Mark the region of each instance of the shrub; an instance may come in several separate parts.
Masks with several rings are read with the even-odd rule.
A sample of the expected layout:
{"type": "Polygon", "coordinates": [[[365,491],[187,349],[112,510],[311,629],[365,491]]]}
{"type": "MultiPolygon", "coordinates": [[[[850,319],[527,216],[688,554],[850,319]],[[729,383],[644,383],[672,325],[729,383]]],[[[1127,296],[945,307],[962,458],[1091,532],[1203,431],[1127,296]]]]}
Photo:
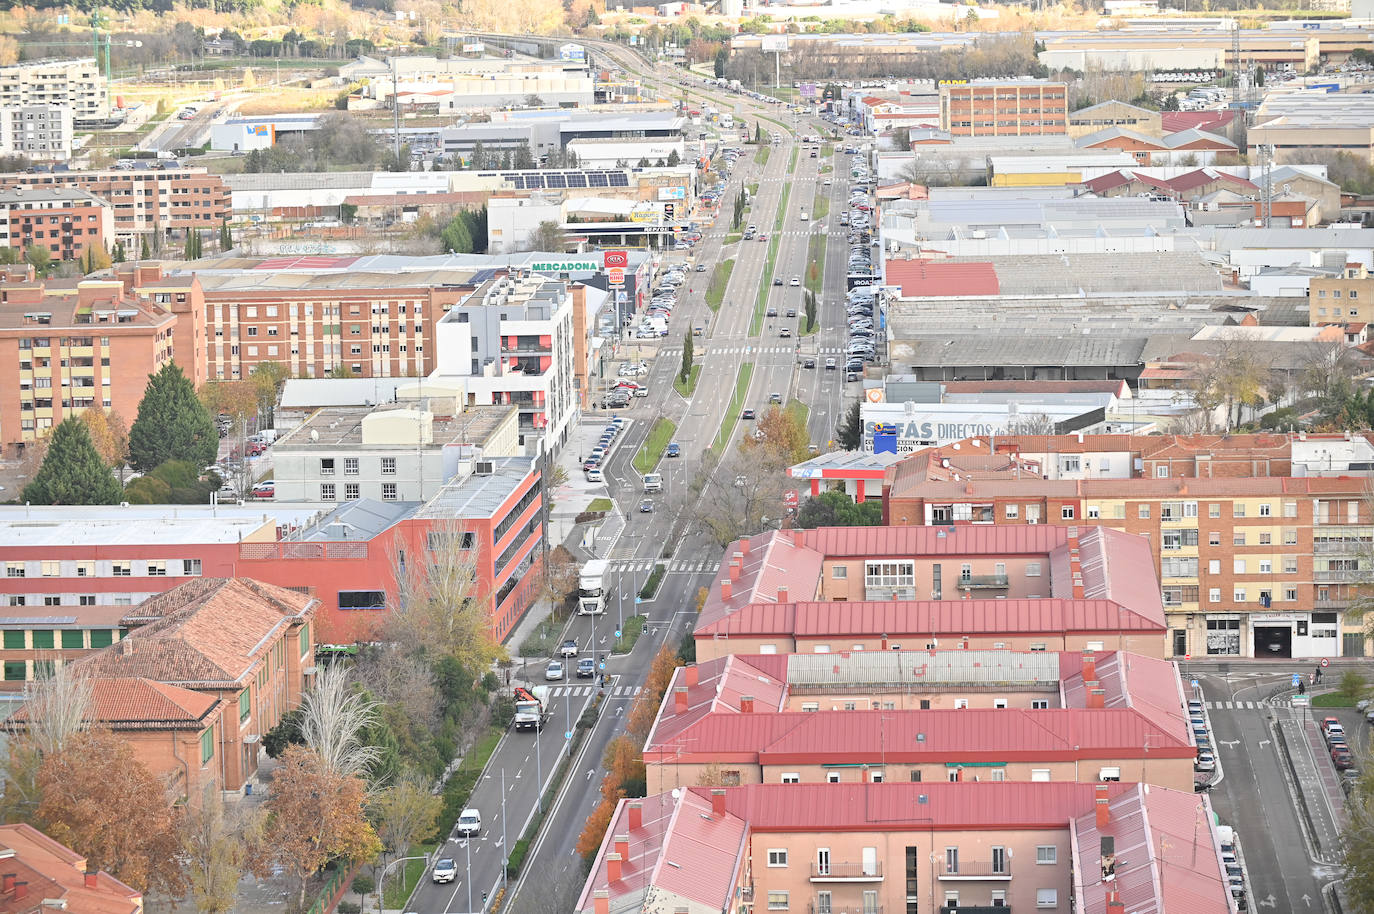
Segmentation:
{"type": "Polygon", "coordinates": [[[375,890],[375,880],[370,876],[364,874],[356,877],[352,884],[352,891],[360,895],[365,895],[372,894],[375,890]]]}
{"type": "Polygon", "coordinates": [[[361,910],[361,905],[357,903],[348,901],[340,901],[336,908],[338,914],[360,914],[361,910]]]}

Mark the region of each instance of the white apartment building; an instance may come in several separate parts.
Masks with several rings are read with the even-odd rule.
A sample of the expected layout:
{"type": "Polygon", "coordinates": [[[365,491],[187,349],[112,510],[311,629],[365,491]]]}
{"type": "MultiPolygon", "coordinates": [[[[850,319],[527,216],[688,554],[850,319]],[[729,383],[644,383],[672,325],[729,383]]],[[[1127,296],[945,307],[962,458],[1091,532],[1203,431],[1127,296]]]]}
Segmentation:
{"type": "Polygon", "coordinates": [[[0,108],[0,155],[22,155],[36,161],[65,161],[70,158],[73,139],[73,114],[70,105],[44,105],[15,106],[0,108]]]}
{"type": "Polygon", "coordinates": [[[575,390],[573,355],[574,340],[572,296],[566,283],[522,272],[519,276],[500,277],[487,282],[451,308],[436,325],[437,367],[430,380],[463,382],[469,403],[518,406],[521,443],[532,453],[541,437],[545,448],[555,452],[566,440],[569,427],[579,411],[575,390]]]}
{"type": "Polygon", "coordinates": [[[107,82],[94,57],[74,59],[50,59],[31,61],[0,67],[0,109],[38,105],[70,107],[75,122],[105,121],[111,115],[107,82]]]}
{"type": "MultiPolygon", "coordinates": [[[[445,483],[479,460],[521,455],[516,408],[504,406],[461,408],[462,398],[451,390],[430,391],[437,396],[414,397],[398,388],[397,397],[407,402],[380,407],[332,407],[321,409],[273,446],[275,502],[333,502],[369,499],[380,502],[422,502],[434,496],[445,483]]],[[[427,381],[410,388],[430,387],[427,381]]]]}

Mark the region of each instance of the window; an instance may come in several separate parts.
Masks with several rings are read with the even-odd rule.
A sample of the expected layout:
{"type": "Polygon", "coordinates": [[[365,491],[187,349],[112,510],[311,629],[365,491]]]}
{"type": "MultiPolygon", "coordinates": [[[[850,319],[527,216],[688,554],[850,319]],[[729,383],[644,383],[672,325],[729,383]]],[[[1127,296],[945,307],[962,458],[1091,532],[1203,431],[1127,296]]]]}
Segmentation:
{"type": "Polygon", "coordinates": [[[1004,508],[1004,514],[1006,519],[1017,519],[1019,512],[1019,506],[1015,504],[1007,504],[1004,508]]]}
{"type": "Polygon", "coordinates": [[[1243,558],[1237,558],[1233,560],[1233,573],[1242,575],[1246,573],[1246,560],[1243,558]]]}
{"type": "Polygon", "coordinates": [[[241,724],[248,719],[251,708],[251,692],[249,688],[245,688],[240,694],[238,703],[239,707],[239,720],[241,724]]]}
{"type": "Polygon", "coordinates": [[[1286,574],[1296,574],[1298,570],[1298,561],[1297,556],[1283,556],[1283,572],[1286,574]]]}
{"type": "Polygon", "coordinates": [[[305,656],[309,652],[311,645],[311,636],[309,623],[302,626],[299,635],[299,656],[305,656]]]}
{"type": "Polygon", "coordinates": [[[959,853],[957,847],[947,847],[945,850],[945,871],[950,874],[957,874],[959,871],[959,853]]]}
{"type": "Polygon", "coordinates": [[[67,650],[84,648],[84,634],[82,630],[75,630],[67,629],[61,631],[61,647],[67,650]]]}
{"type": "Polygon", "coordinates": [[[1053,888],[1037,888],[1036,901],[1037,908],[1052,908],[1057,907],[1057,889],[1053,888]]]}
{"type": "Polygon", "coordinates": [[[336,491],[335,484],[331,483],[322,483],[320,487],[320,498],[324,501],[332,501],[336,499],[336,491]]]}
{"type": "Polygon", "coordinates": [[[1034,768],[1031,771],[1031,782],[1050,782],[1050,769],[1034,768]]]}
{"type": "Polygon", "coordinates": [[[92,595],[80,595],[78,598],[78,605],[85,606],[92,606],[96,605],[96,600],[95,595],[91,594],[92,595]]]}
{"type": "Polygon", "coordinates": [[[22,562],[6,562],[6,569],[7,577],[14,578],[20,578],[25,577],[25,564],[22,562]]]}
{"type": "Polygon", "coordinates": [[[110,646],[113,642],[113,629],[94,629],[90,631],[90,647],[94,649],[110,646]]]}
{"type": "Polygon", "coordinates": [[[344,475],[358,475],[359,471],[359,459],[354,457],[344,458],[344,475]]]}
{"type": "Polygon", "coordinates": [[[769,891],[767,894],[767,908],[770,910],[787,910],[789,907],[789,893],[786,891],[769,891]]]}
{"type": "Polygon", "coordinates": [[[93,577],[95,574],[95,563],[92,561],[77,561],[75,565],[76,576],[81,577],[93,577]]]}
{"type": "Polygon", "coordinates": [[[966,698],[954,698],[954,709],[967,709],[969,705],[969,700],[966,698]]]}
{"type": "Polygon", "coordinates": [[[360,499],[360,485],[357,483],[345,483],[345,499],[351,501],[360,499]]]}
{"type": "Polygon", "coordinates": [[[1285,501],[1283,507],[1283,516],[1287,518],[1296,518],[1298,515],[1297,501],[1285,501]]]}
{"type": "Polygon", "coordinates": [[[993,705],[994,709],[1005,709],[1009,707],[1009,703],[1007,699],[1003,698],[994,698],[993,705]]]}
{"type": "Polygon", "coordinates": [[[1155,467],[1155,474],[1156,478],[1168,478],[1169,474],[1169,466],[1162,464],[1155,467]]]}
{"type": "Polygon", "coordinates": [[[1073,505],[1065,505],[1061,507],[1061,519],[1066,520],[1074,519],[1075,515],[1075,510],[1073,505]]]}
{"type": "Polygon", "coordinates": [[[1259,545],[1272,545],[1272,533],[1268,532],[1261,532],[1259,535],[1259,545]]]}
{"type": "Polygon", "coordinates": [[[60,561],[41,561],[41,575],[44,577],[56,577],[60,576],[60,561]]]}
{"type": "Polygon", "coordinates": [[[1297,528],[1284,528],[1283,533],[1283,545],[1297,545],[1297,528]]]}
{"type": "Polygon", "coordinates": [[[1148,504],[1142,504],[1138,506],[1138,519],[1149,519],[1151,516],[1151,506],[1148,504]]]}
{"type": "Polygon", "coordinates": [[[787,849],[774,848],[768,850],[768,860],[767,865],[770,867],[786,867],[788,864],[788,853],[787,849]]]}
{"type": "Polygon", "coordinates": [[[1003,846],[993,846],[991,849],[991,869],[993,874],[1000,875],[1005,875],[1008,871],[1008,862],[1007,849],[1003,846]]]}
{"type": "Polygon", "coordinates": [[[203,732],[201,738],[201,762],[202,766],[208,764],[213,757],[214,753],[214,740],[213,727],[203,732]]]}
{"type": "Polygon", "coordinates": [[[1233,590],[1233,602],[1242,603],[1246,602],[1247,596],[1247,590],[1243,587],[1235,587],[1233,590]]]}
{"type": "Polygon", "coordinates": [[[1053,845],[1045,845],[1036,847],[1036,861],[1037,865],[1057,865],[1057,846],[1053,845]]]}
{"type": "Polygon", "coordinates": [[[836,565],[832,567],[832,579],[847,579],[847,566],[841,565],[836,565]]]}
{"type": "Polygon", "coordinates": [[[1272,574],[1272,562],[1269,560],[1259,560],[1259,565],[1258,574],[1272,574]]]}
{"type": "Polygon", "coordinates": [[[787,784],[796,784],[800,783],[800,778],[799,773],[785,772],[781,774],[780,783],[787,784]]]}
{"type": "Polygon", "coordinates": [[[1221,541],[1220,531],[1210,531],[1208,534],[1208,542],[1210,546],[1219,546],[1221,541]]]}
{"type": "Polygon", "coordinates": [[[1089,505],[1086,509],[1086,517],[1089,519],[1098,519],[1100,516],[1100,511],[1098,505],[1089,505]]]}
{"type": "Polygon", "coordinates": [[[166,576],[166,560],[147,560],[147,576],[166,576]]]}
{"type": "Polygon", "coordinates": [[[1261,503],[1259,506],[1259,516],[1263,517],[1267,517],[1271,516],[1271,503],[1261,503]]]}
{"type": "Polygon", "coordinates": [[[1210,503],[1208,509],[1209,513],[1208,514],[1209,518],[1218,518],[1221,516],[1220,505],[1219,503],[1210,503]]]}
{"type": "Polygon", "coordinates": [[[1209,602],[1216,603],[1221,602],[1221,592],[1220,588],[1209,588],[1209,602]]]}
{"type": "Polygon", "coordinates": [[[1297,587],[1294,585],[1284,585],[1282,591],[1283,595],[1282,600],[1290,602],[1297,600],[1297,587]]]}
{"type": "Polygon", "coordinates": [[[333,476],[335,471],[335,458],[320,458],[320,476],[333,476]]]}
{"type": "Polygon", "coordinates": [[[1245,530],[1235,530],[1233,533],[1233,546],[1245,546],[1247,537],[1245,530]]]}
{"type": "Polygon", "coordinates": [[[386,605],[386,595],[384,591],[338,591],[338,605],[340,610],[377,610],[384,609],[386,605]]]}
{"type": "Polygon", "coordinates": [[[397,483],[382,483],[382,496],[383,500],[397,500],[397,483]]]}
{"type": "Polygon", "coordinates": [[[22,630],[6,630],[3,634],[3,648],[7,650],[21,650],[25,648],[25,632],[22,630]]]}
{"type": "Polygon", "coordinates": [[[24,681],[26,678],[26,665],[25,661],[4,661],[4,681],[24,681]]]}
{"type": "Polygon", "coordinates": [[[183,576],[200,576],[202,573],[202,560],[198,559],[185,559],[182,563],[183,567],[182,570],[183,576]]]}
{"type": "Polygon", "coordinates": [[[1031,699],[1031,709],[1036,710],[1041,710],[1048,709],[1049,705],[1048,699],[1039,698],[1041,699],[1031,699]]]}
{"type": "Polygon", "coordinates": [[[54,648],[54,634],[52,630],[33,630],[31,634],[32,648],[36,650],[50,650],[54,648]]]}
{"type": "Polygon", "coordinates": [[[396,475],[396,458],[381,458],[380,465],[380,471],[382,475],[396,475]]]}
{"type": "Polygon", "coordinates": [[[1246,504],[1239,502],[1235,502],[1233,505],[1233,517],[1238,518],[1242,518],[1246,517],[1246,504]]]}

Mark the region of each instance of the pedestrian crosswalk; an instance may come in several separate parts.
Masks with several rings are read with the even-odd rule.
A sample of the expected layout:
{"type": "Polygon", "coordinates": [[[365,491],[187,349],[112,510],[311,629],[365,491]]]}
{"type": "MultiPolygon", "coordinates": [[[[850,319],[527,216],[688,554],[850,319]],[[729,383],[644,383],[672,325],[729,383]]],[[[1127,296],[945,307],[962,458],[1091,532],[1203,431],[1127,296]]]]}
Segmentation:
{"type": "MultiPolygon", "coordinates": [[[[566,686],[549,686],[549,694],[553,697],[567,696],[576,697],[586,697],[596,692],[596,685],[568,685],[566,686]]],[[[643,689],[639,686],[620,686],[607,690],[608,697],[627,698],[636,697],[643,689]]]]}
{"type": "MultiPolygon", "coordinates": [[[[709,346],[704,354],[700,348],[695,349],[696,356],[709,355],[752,355],[775,354],[796,354],[800,349],[799,345],[787,346],[709,346]]],[[[812,356],[829,356],[836,357],[844,354],[843,347],[835,346],[831,347],[821,347],[807,352],[812,356]]],[[[666,357],[681,357],[682,346],[659,349],[659,355],[666,357]]]]}
{"type": "MultiPolygon", "coordinates": [[[[693,560],[673,561],[668,563],[668,573],[708,573],[716,571],[721,565],[718,559],[691,561],[693,560]]],[[[652,560],[634,559],[632,560],[611,561],[609,568],[610,573],[615,574],[646,573],[650,572],[658,562],[652,560]]]]}
{"type": "Polygon", "coordinates": [[[1286,707],[1291,706],[1291,699],[1275,699],[1268,701],[1245,700],[1225,701],[1203,701],[1203,707],[1209,710],[1256,710],[1271,707],[1286,707]]]}

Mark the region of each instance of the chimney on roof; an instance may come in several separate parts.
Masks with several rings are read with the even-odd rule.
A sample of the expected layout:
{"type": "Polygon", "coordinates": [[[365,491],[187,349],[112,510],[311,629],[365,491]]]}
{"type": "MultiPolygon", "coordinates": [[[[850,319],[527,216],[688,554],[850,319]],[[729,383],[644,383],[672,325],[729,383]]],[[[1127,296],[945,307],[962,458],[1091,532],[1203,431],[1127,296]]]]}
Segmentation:
{"type": "Polygon", "coordinates": [[[722,789],[714,789],[711,791],[712,813],[715,815],[724,815],[726,811],[726,791],[722,789]]]}
{"type": "Polygon", "coordinates": [[[739,703],[740,705],[740,711],[743,713],[753,713],[755,700],[753,696],[741,696],[739,703]]]}
{"type": "Polygon", "coordinates": [[[728,601],[732,598],[733,590],[732,581],[729,579],[725,579],[721,581],[721,596],[722,600],[728,601]]]}
{"type": "Polygon", "coordinates": [[[94,889],[98,887],[98,880],[99,870],[88,868],[84,874],[84,878],[85,886],[89,888],[94,889]]]}
{"type": "Polygon", "coordinates": [[[794,544],[798,547],[804,547],[805,531],[800,529],[793,530],[793,538],[794,544]]]}
{"type": "Polygon", "coordinates": [[[1086,650],[1083,652],[1082,667],[1082,674],[1085,681],[1097,681],[1095,661],[1095,653],[1091,650],[1086,650]]]}
{"type": "Polygon", "coordinates": [[[1105,689],[1101,687],[1098,682],[1095,681],[1086,683],[1088,688],[1087,703],[1087,707],[1091,709],[1101,709],[1105,708],[1105,689]]]}
{"type": "Polygon", "coordinates": [[[622,876],[622,857],[617,853],[612,853],[607,855],[606,860],[607,878],[608,884],[613,884],[620,881],[622,876]]]}
{"type": "Polygon", "coordinates": [[[1106,827],[1110,821],[1110,816],[1108,792],[1108,787],[1104,784],[1097,784],[1094,789],[1095,799],[1095,805],[1096,827],[1100,830],[1106,827]]]}
{"type": "Polygon", "coordinates": [[[1125,914],[1125,905],[1121,900],[1118,890],[1112,889],[1107,892],[1106,901],[1106,914],[1125,914]]]}
{"type": "Polygon", "coordinates": [[[641,802],[631,802],[628,807],[628,828],[631,833],[642,828],[643,806],[641,802]]]}
{"type": "Polygon", "coordinates": [[[731,560],[729,568],[729,574],[730,580],[734,581],[739,580],[743,561],[743,554],[737,551],[731,560]]]}
{"type": "Polygon", "coordinates": [[[698,685],[699,677],[698,667],[694,664],[685,665],[683,674],[684,678],[684,684],[690,688],[698,685]]]}
{"type": "Polygon", "coordinates": [[[777,590],[777,602],[781,604],[789,602],[789,588],[785,585],[780,585],[777,590]]]}
{"type": "Polygon", "coordinates": [[[674,689],[674,704],[676,713],[684,713],[688,708],[688,690],[684,687],[678,687],[674,689]]]}
{"type": "Polygon", "coordinates": [[[628,845],[629,837],[627,834],[618,834],[614,836],[614,852],[621,857],[622,860],[628,859],[629,853],[628,845]]]}
{"type": "Polygon", "coordinates": [[[594,891],[593,896],[593,910],[594,914],[609,914],[609,894],[607,890],[599,889],[594,891]]]}
{"type": "Polygon", "coordinates": [[[740,539],[740,555],[747,555],[750,548],[750,540],[747,536],[740,539]]]}
{"type": "Polygon", "coordinates": [[[16,874],[4,874],[0,879],[0,890],[4,895],[8,895],[13,891],[15,884],[16,874]]]}

